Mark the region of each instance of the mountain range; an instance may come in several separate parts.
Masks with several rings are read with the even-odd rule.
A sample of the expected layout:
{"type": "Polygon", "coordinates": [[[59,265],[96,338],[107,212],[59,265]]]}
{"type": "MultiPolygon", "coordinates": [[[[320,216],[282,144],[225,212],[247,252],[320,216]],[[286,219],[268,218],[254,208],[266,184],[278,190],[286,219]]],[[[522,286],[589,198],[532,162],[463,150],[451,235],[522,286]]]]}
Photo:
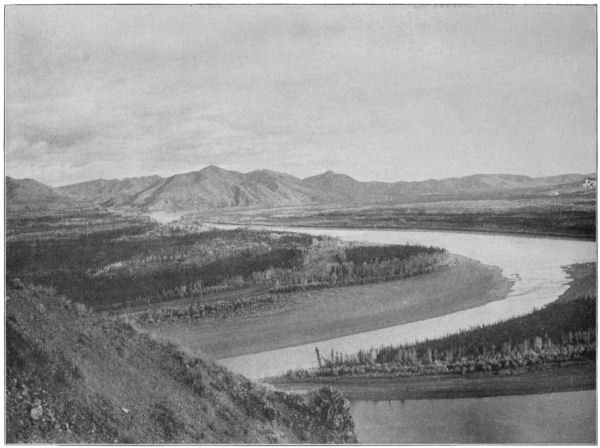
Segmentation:
{"type": "Polygon", "coordinates": [[[349,176],[328,171],[322,174],[302,179],[283,173],[266,170],[261,170],[243,173],[210,166],[201,170],[167,177],[153,176],[110,180],[102,179],[53,188],[30,179],[20,179],[6,178],[6,197],[9,210],[48,208],[52,209],[85,205],[144,211],[176,211],[199,210],[240,207],[258,207],[262,208],[322,204],[356,204],[476,199],[500,199],[505,198],[572,195],[595,196],[595,175],[573,174],[534,178],[521,175],[499,174],[478,174],[464,177],[410,182],[360,182],[349,176]]]}

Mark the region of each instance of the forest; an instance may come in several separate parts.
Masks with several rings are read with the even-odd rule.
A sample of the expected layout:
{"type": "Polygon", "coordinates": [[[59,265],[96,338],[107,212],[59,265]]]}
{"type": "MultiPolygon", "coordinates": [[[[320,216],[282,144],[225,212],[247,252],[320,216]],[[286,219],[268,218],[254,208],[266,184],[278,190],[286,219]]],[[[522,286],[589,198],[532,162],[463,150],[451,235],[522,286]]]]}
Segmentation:
{"type": "Polygon", "coordinates": [[[557,364],[573,361],[596,360],[596,297],[582,297],[567,302],[553,302],[529,314],[491,325],[482,326],[434,340],[428,340],[415,344],[391,346],[361,350],[354,354],[345,354],[333,351],[323,355],[317,352],[319,369],[290,371],[286,375],[294,378],[327,376],[362,375],[379,376],[383,375],[402,376],[444,374],[464,374],[476,372],[506,373],[518,369],[544,364],[557,364]]]}
{"type": "Polygon", "coordinates": [[[197,292],[200,287],[211,287],[228,279],[242,283],[252,279],[254,273],[276,268],[290,270],[299,266],[302,260],[302,249],[312,243],[312,237],[288,235],[284,238],[270,239],[269,235],[252,232],[215,230],[190,234],[176,232],[154,236],[155,225],[147,225],[143,222],[132,222],[130,226],[106,230],[102,229],[79,235],[75,238],[60,238],[52,228],[52,238],[26,239],[7,242],[7,278],[18,278],[23,282],[52,286],[59,292],[91,306],[100,306],[128,301],[152,301],[185,296],[197,292]]]}
{"type": "Polygon", "coordinates": [[[12,219],[9,223],[11,236],[6,246],[7,279],[18,279],[22,282],[54,287],[56,291],[97,310],[115,310],[120,308],[209,295],[228,291],[259,287],[263,294],[278,294],[303,289],[345,286],[376,281],[395,280],[436,271],[448,265],[451,259],[443,249],[418,246],[352,246],[330,238],[300,234],[237,229],[231,230],[209,229],[190,231],[176,224],[160,225],[142,215],[111,215],[101,212],[93,211],[51,217],[46,220],[35,217],[12,219]]]}
{"type": "Polygon", "coordinates": [[[375,245],[371,246],[355,245],[338,252],[318,270],[313,269],[309,275],[301,276],[293,275],[286,284],[279,284],[275,287],[271,288],[271,292],[278,293],[334,287],[360,285],[384,281],[400,280],[406,278],[435,272],[448,266],[452,261],[452,257],[445,250],[440,248],[405,244],[407,245],[375,245]]]}

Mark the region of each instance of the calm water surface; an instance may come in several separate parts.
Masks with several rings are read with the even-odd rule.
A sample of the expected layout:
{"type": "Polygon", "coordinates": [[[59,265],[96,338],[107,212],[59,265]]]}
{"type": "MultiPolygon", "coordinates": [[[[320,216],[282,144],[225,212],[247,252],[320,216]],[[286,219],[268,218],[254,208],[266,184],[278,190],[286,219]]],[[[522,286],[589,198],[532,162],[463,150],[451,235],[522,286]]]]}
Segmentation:
{"type": "Polygon", "coordinates": [[[352,403],[352,412],[355,422],[357,435],[361,443],[376,444],[392,443],[397,444],[478,443],[596,443],[596,391],[591,391],[465,399],[415,400],[379,402],[357,401],[352,403]]]}
{"type": "Polygon", "coordinates": [[[319,342],[276,350],[224,359],[219,362],[231,369],[252,378],[258,378],[280,374],[290,369],[315,367],[314,349],[317,345],[322,352],[327,353],[332,349],[344,352],[354,352],[362,348],[392,344],[408,343],[427,338],[439,337],[468,328],[474,325],[487,324],[530,312],[554,300],[567,289],[567,277],[562,267],[572,263],[596,261],[596,242],[501,235],[419,231],[298,228],[271,228],[271,229],[302,232],[317,235],[328,235],[351,241],[361,241],[371,243],[416,243],[443,247],[451,252],[479,260],[487,264],[502,267],[504,275],[513,276],[518,275],[516,283],[506,299],[470,309],[435,318],[319,342]]]}

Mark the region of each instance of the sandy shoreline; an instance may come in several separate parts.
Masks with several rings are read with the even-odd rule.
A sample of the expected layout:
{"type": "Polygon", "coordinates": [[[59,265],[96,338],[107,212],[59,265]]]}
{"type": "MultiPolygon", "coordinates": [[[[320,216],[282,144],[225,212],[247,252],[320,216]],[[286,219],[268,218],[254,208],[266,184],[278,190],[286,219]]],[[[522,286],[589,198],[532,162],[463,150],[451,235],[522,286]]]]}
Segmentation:
{"type": "Polygon", "coordinates": [[[475,260],[457,256],[458,263],[440,272],[403,280],[358,286],[297,293],[286,295],[285,303],[254,315],[215,320],[181,321],[174,324],[157,324],[146,328],[156,337],[173,342],[190,351],[202,351],[218,359],[256,353],[315,342],[422,320],[476,307],[492,301],[505,299],[514,283],[502,275],[500,268],[483,264],[475,260]]]}
{"type": "MultiPolygon", "coordinates": [[[[483,373],[462,375],[447,374],[443,375],[401,377],[372,377],[364,376],[318,377],[295,379],[283,376],[263,379],[263,381],[283,390],[298,391],[305,391],[324,385],[329,385],[342,392],[347,398],[357,400],[390,400],[456,398],[475,398],[493,396],[530,394],[587,390],[596,389],[596,363],[592,361],[572,361],[559,364],[551,364],[518,371],[506,371],[500,375],[483,373]]],[[[556,301],[568,301],[580,296],[596,296],[596,263],[578,263],[564,267],[570,279],[569,288],[556,301]]]]}

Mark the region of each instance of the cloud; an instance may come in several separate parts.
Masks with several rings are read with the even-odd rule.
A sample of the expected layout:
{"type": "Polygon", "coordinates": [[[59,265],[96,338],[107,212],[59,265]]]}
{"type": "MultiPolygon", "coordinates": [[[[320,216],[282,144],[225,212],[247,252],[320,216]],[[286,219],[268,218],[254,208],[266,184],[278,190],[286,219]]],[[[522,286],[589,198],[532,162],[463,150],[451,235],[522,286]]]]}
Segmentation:
{"type": "Polygon", "coordinates": [[[22,133],[24,140],[31,145],[34,146],[41,143],[45,143],[50,148],[61,148],[65,150],[78,144],[89,142],[99,135],[98,131],[92,128],[56,129],[32,126],[24,128],[22,133]]]}
{"type": "Polygon", "coordinates": [[[363,178],[393,180],[464,175],[476,171],[517,171],[538,175],[567,171],[592,171],[595,164],[595,7],[535,6],[421,7],[405,6],[218,6],[35,5],[6,7],[6,168],[17,177],[39,177],[52,184],[106,177],[190,171],[212,163],[242,170],[266,167],[305,176],[327,167],[363,178]]]}

